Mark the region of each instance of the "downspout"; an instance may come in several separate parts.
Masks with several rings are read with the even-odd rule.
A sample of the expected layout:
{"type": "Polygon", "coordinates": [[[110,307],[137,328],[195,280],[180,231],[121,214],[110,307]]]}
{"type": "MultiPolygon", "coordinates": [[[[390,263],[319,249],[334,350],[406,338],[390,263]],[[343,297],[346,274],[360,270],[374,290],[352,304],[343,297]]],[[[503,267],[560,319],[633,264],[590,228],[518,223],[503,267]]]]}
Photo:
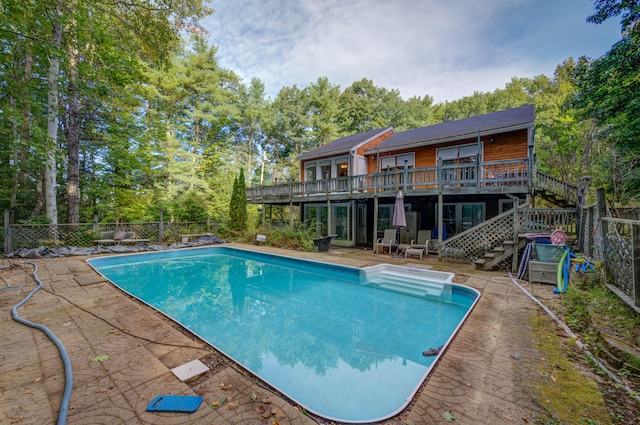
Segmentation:
{"type": "Polygon", "coordinates": [[[480,183],[482,178],[481,173],[481,167],[480,162],[483,156],[482,153],[482,147],[480,129],[478,129],[477,143],[478,143],[477,153],[476,168],[476,188],[479,193],[480,187],[480,183]]]}

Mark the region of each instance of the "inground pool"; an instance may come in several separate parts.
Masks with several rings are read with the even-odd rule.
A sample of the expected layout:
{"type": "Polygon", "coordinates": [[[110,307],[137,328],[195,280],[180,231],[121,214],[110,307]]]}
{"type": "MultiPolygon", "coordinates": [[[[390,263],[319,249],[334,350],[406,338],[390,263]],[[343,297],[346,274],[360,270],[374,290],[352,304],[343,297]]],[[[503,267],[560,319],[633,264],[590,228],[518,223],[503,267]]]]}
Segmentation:
{"type": "Polygon", "coordinates": [[[178,322],[310,412],[334,421],[357,423],[377,421],[393,416],[406,407],[479,298],[479,291],[452,283],[453,274],[400,266],[382,265],[359,269],[227,247],[210,247],[104,257],[87,260],[90,265],[121,289],[178,322]]]}

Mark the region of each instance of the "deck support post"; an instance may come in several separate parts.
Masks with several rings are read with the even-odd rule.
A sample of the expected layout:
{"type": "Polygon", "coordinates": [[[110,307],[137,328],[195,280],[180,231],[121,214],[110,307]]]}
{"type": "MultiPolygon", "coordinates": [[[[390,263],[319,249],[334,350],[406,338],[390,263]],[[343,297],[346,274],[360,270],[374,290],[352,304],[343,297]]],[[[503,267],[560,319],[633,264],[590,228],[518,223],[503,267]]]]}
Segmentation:
{"type": "Polygon", "coordinates": [[[438,230],[438,250],[440,245],[443,240],[443,226],[444,228],[443,221],[443,199],[442,190],[438,195],[438,224],[437,222],[438,230]]]}
{"type": "Polygon", "coordinates": [[[377,239],[378,217],[378,199],[377,195],[375,196],[374,197],[374,207],[373,215],[374,213],[373,226],[373,231],[372,235],[373,241],[373,249],[377,254],[377,243],[378,237],[377,239]]]}
{"type": "Polygon", "coordinates": [[[517,274],[519,263],[518,265],[519,253],[519,231],[520,227],[519,218],[519,198],[510,194],[507,194],[508,197],[512,199],[514,205],[513,210],[514,217],[513,218],[513,244],[514,250],[512,260],[512,272],[517,274]]]}

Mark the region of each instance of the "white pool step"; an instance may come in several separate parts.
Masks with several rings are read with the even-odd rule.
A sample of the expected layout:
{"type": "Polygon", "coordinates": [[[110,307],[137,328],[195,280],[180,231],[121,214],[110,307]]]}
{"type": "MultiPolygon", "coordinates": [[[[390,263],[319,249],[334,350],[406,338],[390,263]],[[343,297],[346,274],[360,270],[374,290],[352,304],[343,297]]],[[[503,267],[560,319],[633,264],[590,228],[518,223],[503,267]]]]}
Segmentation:
{"type": "Polygon", "coordinates": [[[406,293],[418,296],[430,296],[437,297],[441,296],[443,292],[450,293],[451,289],[450,283],[453,277],[450,273],[437,272],[391,265],[379,265],[368,268],[366,271],[367,282],[372,286],[384,289],[406,293]]]}

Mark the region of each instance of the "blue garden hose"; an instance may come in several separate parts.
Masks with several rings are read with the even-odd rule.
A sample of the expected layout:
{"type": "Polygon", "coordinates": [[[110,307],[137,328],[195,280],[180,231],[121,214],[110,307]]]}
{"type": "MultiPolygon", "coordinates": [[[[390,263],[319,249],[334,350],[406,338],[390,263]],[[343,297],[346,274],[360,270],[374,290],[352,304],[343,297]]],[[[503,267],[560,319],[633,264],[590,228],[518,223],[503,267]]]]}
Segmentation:
{"type": "Polygon", "coordinates": [[[20,317],[17,312],[17,309],[27,302],[43,285],[42,280],[41,282],[37,275],[38,266],[35,263],[27,262],[24,263],[34,266],[33,277],[39,285],[33,290],[19,303],[13,307],[11,311],[13,319],[18,322],[27,326],[38,329],[45,333],[56,346],[63,361],[65,373],[65,386],[64,393],[62,398],[58,415],[57,425],[62,425],[66,424],[69,402],[73,386],[73,378],[70,358],[69,357],[63,344],[50,329],[43,325],[29,321],[20,317]]]}

